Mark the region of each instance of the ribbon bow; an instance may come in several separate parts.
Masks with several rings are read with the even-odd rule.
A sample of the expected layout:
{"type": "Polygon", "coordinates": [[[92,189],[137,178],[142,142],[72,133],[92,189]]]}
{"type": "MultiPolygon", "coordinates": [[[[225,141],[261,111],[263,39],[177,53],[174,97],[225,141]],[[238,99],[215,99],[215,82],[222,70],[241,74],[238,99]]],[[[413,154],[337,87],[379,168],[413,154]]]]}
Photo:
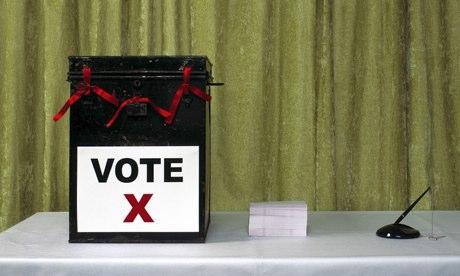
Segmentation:
{"type": "Polygon", "coordinates": [[[171,115],[170,112],[156,105],[151,99],[147,97],[142,97],[136,96],[123,101],[122,103],[114,114],[110,120],[106,125],[106,127],[111,127],[118,117],[121,111],[128,105],[138,103],[147,103],[160,115],[165,118],[167,118],[171,115]]]}
{"type": "Polygon", "coordinates": [[[177,111],[180,102],[183,96],[189,92],[189,91],[198,97],[206,101],[211,101],[211,96],[207,94],[199,88],[190,84],[190,77],[192,69],[189,65],[183,69],[183,82],[176,91],[175,95],[172,100],[170,108],[169,107],[170,116],[166,117],[165,122],[167,124],[171,124],[173,121],[177,111]]]}
{"type": "Polygon", "coordinates": [[[83,76],[83,82],[78,85],[76,90],[57,113],[53,116],[53,120],[56,121],[60,120],[70,107],[75,103],[83,96],[88,96],[92,91],[104,100],[116,106],[120,105],[119,104],[118,99],[111,94],[99,87],[91,84],[91,69],[85,65],[82,70],[83,76]]]}

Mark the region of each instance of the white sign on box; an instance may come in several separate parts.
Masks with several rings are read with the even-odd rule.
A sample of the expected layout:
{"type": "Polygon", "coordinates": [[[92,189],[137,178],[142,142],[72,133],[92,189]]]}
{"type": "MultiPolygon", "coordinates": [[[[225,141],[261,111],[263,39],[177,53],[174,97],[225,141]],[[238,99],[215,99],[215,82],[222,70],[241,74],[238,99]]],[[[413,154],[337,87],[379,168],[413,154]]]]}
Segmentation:
{"type": "Polygon", "coordinates": [[[77,154],[77,210],[78,232],[199,232],[199,146],[155,146],[107,147],[78,147],[77,154]]]}

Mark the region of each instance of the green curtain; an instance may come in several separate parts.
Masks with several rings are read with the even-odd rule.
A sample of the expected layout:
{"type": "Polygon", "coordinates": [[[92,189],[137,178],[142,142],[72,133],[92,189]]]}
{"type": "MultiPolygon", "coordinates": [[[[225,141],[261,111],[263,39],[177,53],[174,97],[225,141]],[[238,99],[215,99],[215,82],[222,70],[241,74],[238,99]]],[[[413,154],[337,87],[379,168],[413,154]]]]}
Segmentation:
{"type": "Polygon", "coordinates": [[[420,209],[460,209],[460,1],[353,1],[302,0],[298,1],[227,0],[223,1],[154,1],[0,0],[0,231],[37,211],[67,210],[68,201],[68,118],[56,123],[50,119],[68,97],[67,55],[207,55],[213,63],[215,80],[225,82],[225,86],[214,89],[212,105],[212,210],[246,210],[250,201],[283,200],[306,200],[311,210],[384,210],[403,209],[430,184],[434,192],[420,203],[420,209]]]}

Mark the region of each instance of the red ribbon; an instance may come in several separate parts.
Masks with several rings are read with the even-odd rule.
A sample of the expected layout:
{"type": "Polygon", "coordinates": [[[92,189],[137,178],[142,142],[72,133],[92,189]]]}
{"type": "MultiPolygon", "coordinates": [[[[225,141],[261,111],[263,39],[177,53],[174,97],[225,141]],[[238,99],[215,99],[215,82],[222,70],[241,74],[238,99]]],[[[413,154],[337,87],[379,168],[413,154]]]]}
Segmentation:
{"type": "Polygon", "coordinates": [[[121,111],[128,105],[136,103],[147,103],[160,115],[165,118],[167,118],[171,115],[170,112],[156,105],[155,105],[153,101],[147,97],[142,97],[136,96],[126,100],[120,105],[115,113],[108,123],[107,122],[106,127],[111,127],[116,120],[120,114],[121,111]]]}
{"type": "Polygon", "coordinates": [[[53,116],[53,120],[56,121],[60,120],[70,107],[75,103],[83,96],[88,96],[92,91],[104,100],[116,106],[120,105],[119,104],[118,99],[98,86],[91,85],[91,69],[84,65],[82,70],[83,76],[83,82],[78,85],[77,89],[66,102],[62,108],[53,116]]]}
{"type": "Polygon", "coordinates": [[[183,82],[179,88],[177,89],[174,97],[169,108],[170,116],[166,117],[165,122],[167,124],[171,124],[173,121],[182,97],[190,91],[191,92],[198,97],[206,101],[211,101],[211,96],[207,94],[199,88],[190,84],[190,77],[192,69],[189,65],[183,69],[183,82]]]}

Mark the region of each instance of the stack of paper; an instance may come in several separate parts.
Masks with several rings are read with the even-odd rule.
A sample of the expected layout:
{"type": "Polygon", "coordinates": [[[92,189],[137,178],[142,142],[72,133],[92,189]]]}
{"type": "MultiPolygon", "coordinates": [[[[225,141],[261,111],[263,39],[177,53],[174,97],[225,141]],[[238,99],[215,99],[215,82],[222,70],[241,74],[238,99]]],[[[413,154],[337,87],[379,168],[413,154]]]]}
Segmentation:
{"type": "Polygon", "coordinates": [[[282,201],[278,202],[268,202],[250,203],[249,230],[249,236],[307,236],[307,206],[305,202],[293,201],[282,201]]]}

